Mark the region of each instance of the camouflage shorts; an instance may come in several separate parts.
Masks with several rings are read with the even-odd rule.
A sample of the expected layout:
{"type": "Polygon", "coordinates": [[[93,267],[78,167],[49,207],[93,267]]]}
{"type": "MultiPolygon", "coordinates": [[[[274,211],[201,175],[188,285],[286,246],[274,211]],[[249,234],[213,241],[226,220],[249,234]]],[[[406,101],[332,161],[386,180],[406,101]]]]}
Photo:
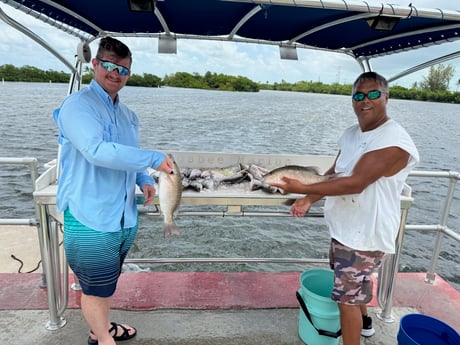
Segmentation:
{"type": "Polygon", "coordinates": [[[331,267],[334,271],[334,286],[331,297],[335,301],[339,303],[356,305],[365,304],[371,301],[373,292],[373,283],[371,275],[380,267],[384,254],[382,251],[361,251],[352,249],[343,245],[332,238],[330,248],[330,263],[331,267]]]}

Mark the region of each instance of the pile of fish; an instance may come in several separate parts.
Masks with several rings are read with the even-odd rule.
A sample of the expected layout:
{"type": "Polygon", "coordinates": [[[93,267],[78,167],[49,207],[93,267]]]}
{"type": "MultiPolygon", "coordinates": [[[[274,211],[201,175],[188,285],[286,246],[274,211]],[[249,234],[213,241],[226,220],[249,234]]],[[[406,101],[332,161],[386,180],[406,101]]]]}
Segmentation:
{"type": "Polygon", "coordinates": [[[183,189],[190,189],[199,192],[206,190],[214,190],[224,185],[239,184],[249,182],[249,190],[256,190],[261,189],[271,193],[276,193],[277,189],[263,182],[263,176],[270,172],[266,169],[254,164],[245,165],[240,163],[237,167],[232,168],[214,169],[185,169],[181,170],[182,176],[182,183],[183,189]]]}
{"type": "Polygon", "coordinates": [[[236,169],[229,168],[225,169],[181,169],[183,189],[191,189],[200,192],[206,189],[213,190],[223,185],[245,183],[249,183],[249,188],[251,191],[262,190],[268,193],[285,193],[280,189],[271,185],[274,183],[283,181],[280,179],[284,176],[297,179],[306,184],[315,183],[329,179],[332,176],[325,176],[320,174],[319,168],[311,166],[306,166],[290,165],[277,168],[271,171],[255,164],[244,164],[240,163],[236,169]]]}
{"type": "Polygon", "coordinates": [[[282,182],[282,177],[287,177],[296,179],[305,184],[311,184],[326,180],[336,175],[321,175],[318,167],[309,166],[287,165],[270,171],[264,168],[251,163],[246,165],[241,163],[235,168],[207,169],[195,169],[185,168],[181,170],[171,154],[167,156],[174,162],[174,170],[172,174],[168,174],[161,172],[151,170],[150,174],[157,180],[159,187],[159,196],[160,210],[163,215],[164,221],[163,233],[165,237],[172,235],[179,235],[179,230],[175,223],[173,218],[174,214],[178,209],[180,202],[182,191],[187,189],[199,192],[206,190],[215,190],[224,185],[228,185],[244,183],[248,183],[250,191],[260,190],[270,193],[285,193],[280,189],[271,185],[274,183],[282,182]]]}
{"type": "MultiPolygon", "coordinates": [[[[262,190],[268,193],[285,193],[280,189],[271,185],[274,183],[281,182],[283,176],[297,179],[305,184],[310,184],[320,182],[329,179],[335,175],[322,175],[318,167],[310,166],[289,165],[270,170],[254,164],[244,164],[240,163],[236,168],[206,168],[208,169],[186,168],[180,169],[175,162],[176,169],[180,171],[180,183],[182,190],[193,190],[197,192],[201,192],[205,190],[215,190],[221,186],[226,185],[245,183],[249,183],[249,188],[251,191],[262,190]]],[[[150,173],[158,183],[161,175],[158,171],[151,170],[150,173]]],[[[177,184],[178,175],[175,175],[177,184]]],[[[171,160],[175,160],[170,156],[171,160]]]]}

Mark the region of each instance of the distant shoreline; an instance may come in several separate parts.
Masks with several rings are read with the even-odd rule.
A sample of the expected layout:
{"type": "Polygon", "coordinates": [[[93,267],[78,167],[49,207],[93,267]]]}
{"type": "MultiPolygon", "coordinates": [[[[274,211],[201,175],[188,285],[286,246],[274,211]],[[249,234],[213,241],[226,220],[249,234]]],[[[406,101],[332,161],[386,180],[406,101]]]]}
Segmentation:
{"type": "MultiPolygon", "coordinates": [[[[207,72],[202,76],[197,73],[178,72],[171,75],[167,75],[163,78],[150,74],[138,75],[134,74],[128,79],[127,86],[153,87],[157,88],[164,86],[210,90],[246,92],[257,92],[261,90],[272,90],[341,95],[351,95],[352,85],[335,83],[331,84],[325,84],[321,82],[301,81],[290,83],[284,81],[271,84],[254,82],[247,78],[207,72]]],[[[29,66],[19,68],[12,65],[0,65],[0,86],[8,82],[31,82],[54,83],[68,83],[70,79],[70,73],[51,71],[42,71],[37,68],[29,66]]],[[[400,86],[390,86],[390,95],[391,99],[398,99],[460,104],[460,92],[453,92],[446,90],[434,91],[411,88],[410,89],[400,86]]],[[[83,84],[89,84],[93,76],[92,72],[88,67],[82,77],[83,84]]]]}

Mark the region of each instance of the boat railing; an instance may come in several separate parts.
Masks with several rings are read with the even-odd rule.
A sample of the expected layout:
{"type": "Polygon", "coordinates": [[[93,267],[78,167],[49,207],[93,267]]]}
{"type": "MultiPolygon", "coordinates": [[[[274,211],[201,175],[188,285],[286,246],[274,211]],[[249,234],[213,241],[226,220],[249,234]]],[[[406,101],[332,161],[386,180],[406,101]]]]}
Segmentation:
{"type": "MultiPolygon", "coordinates": [[[[29,172],[30,176],[31,188],[31,196],[35,190],[35,182],[39,176],[39,163],[37,158],[31,157],[0,157],[0,166],[19,166],[25,169],[29,172]]],[[[28,218],[0,218],[0,225],[8,226],[12,226],[21,225],[35,227],[39,241],[41,240],[41,236],[39,236],[39,207],[37,203],[35,203],[35,213],[34,217],[28,218]]],[[[42,280],[39,285],[42,287],[46,286],[46,276],[43,272],[42,276],[42,280]]],[[[43,246],[40,243],[40,251],[43,246]]]]}
{"type": "MultiPolygon", "coordinates": [[[[38,169],[39,165],[37,158],[29,157],[24,157],[20,158],[14,157],[0,157],[0,166],[9,165],[22,166],[28,170],[30,174],[30,178],[32,189],[32,194],[35,190],[35,182],[39,175],[38,169]]],[[[38,205],[35,205],[35,217],[26,219],[6,218],[0,218],[0,225],[28,225],[35,226],[39,223],[37,221],[39,218],[39,210],[38,205]]]]}
{"type": "MultiPolygon", "coordinates": [[[[39,241],[44,273],[46,277],[50,318],[46,325],[47,330],[55,330],[60,328],[67,322],[63,316],[66,308],[69,294],[69,273],[67,264],[62,248],[59,243],[59,236],[62,229],[62,215],[58,213],[55,206],[56,178],[56,164],[49,164],[46,171],[36,180],[33,187],[39,221],[39,241]]],[[[441,212],[439,224],[423,225],[406,224],[408,211],[412,204],[411,189],[408,185],[402,196],[401,207],[402,212],[400,229],[396,244],[397,250],[395,254],[388,256],[379,273],[377,292],[378,303],[382,310],[379,317],[387,322],[393,322],[391,312],[395,280],[403,244],[404,235],[406,231],[412,231],[433,232],[436,237],[435,245],[425,281],[433,284],[435,277],[435,272],[443,238],[446,236],[460,242],[459,232],[449,228],[447,223],[457,183],[460,178],[460,173],[451,171],[415,171],[410,174],[410,179],[448,179],[449,183],[441,212]]],[[[223,197],[212,197],[208,200],[193,197],[200,193],[184,193],[183,203],[190,205],[208,205],[212,204],[225,205],[225,211],[201,211],[195,212],[185,211],[178,214],[182,216],[200,215],[217,216],[248,216],[252,217],[263,216],[289,217],[289,211],[280,211],[278,206],[274,212],[258,211],[246,212],[245,207],[253,204],[280,205],[286,197],[268,197],[262,200],[259,196],[251,197],[231,196],[227,199],[223,197]]],[[[308,258],[148,258],[136,259],[126,259],[126,263],[141,264],[207,263],[266,263],[289,264],[327,264],[328,259],[308,258]]],[[[140,206],[140,212],[146,212],[150,215],[160,216],[160,212],[145,211],[140,206]]],[[[322,217],[322,212],[307,214],[307,217],[322,217]]],[[[16,159],[11,159],[12,164],[18,164],[16,159]]],[[[74,284],[72,289],[78,289],[78,284],[74,284]]],[[[32,160],[32,164],[36,169],[36,162],[32,160]]],[[[0,159],[1,164],[7,164],[4,160],[0,159]]]]}
{"type": "Polygon", "coordinates": [[[460,231],[448,228],[448,221],[453,200],[458,181],[460,180],[460,172],[454,171],[442,171],[438,172],[424,171],[413,171],[410,176],[422,178],[441,178],[448,179],[449,183],[444,201],[444,205],[441,209],[440,221],[438,224],[424,225],[412,225],[408,224],[405,226],[405,230],[427,231],[432,231],[436,233],[436,240],[434,250],[428,270],[427,269],[426,281],[433,284],[435,277],[435,271],[440,253],[442,243],[444,236],[447,236],[454,239],[458,242],[460,242],[460,231]]]}

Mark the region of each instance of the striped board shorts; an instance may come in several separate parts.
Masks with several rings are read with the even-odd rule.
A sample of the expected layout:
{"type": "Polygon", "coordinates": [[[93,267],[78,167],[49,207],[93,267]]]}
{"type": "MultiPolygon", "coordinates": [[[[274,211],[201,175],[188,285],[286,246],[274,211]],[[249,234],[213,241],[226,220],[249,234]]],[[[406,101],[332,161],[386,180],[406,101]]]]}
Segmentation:
{"type": "Polygon", "coordinates": [[[118,279],[121,273],[122,266],[127,254],[135,239],[139,225],[131,228],[123,228],[119,231],[115,232],[103,232],[92,229],[82,224],[74,218],[68,208],[64,213],[64,247],[67,260],[70,267],[77,277],[80,285],[84,294],[94,296],[106,298],[112,296],[115,291],[118,279]]]}
{"type": "Polygon", "coordinates": [[[334,286],[331,297],[335,301],[339,303],[354,305],[366,304],[371,301],[373,293],[373,281],[371,275],[380,267],[385,253],[380,251],[361,251],[350,248],[333,239],[331,240],[329,257],[331,267],[334,271],[334,286]]]}

